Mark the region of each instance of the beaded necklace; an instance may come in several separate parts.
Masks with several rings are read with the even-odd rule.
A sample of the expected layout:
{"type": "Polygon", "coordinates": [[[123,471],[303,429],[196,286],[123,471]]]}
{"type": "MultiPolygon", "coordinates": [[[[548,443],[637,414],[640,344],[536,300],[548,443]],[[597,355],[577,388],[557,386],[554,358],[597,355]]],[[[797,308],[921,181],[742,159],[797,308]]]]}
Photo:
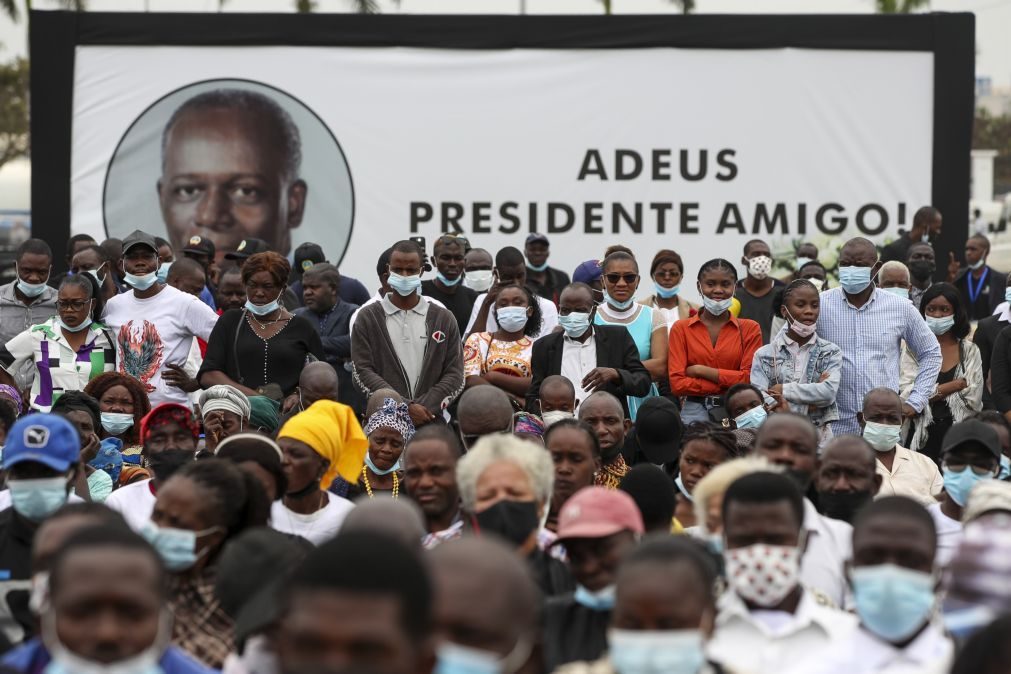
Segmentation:
{"type": "Polygon", "coordinates": [[[264,346],[263,359],[263,381],[265,385],[269,382],[268,373],[269,340],[279,335],[289,323],[293,315],[283,319],[279,313],[278,318],[262,323],[253,317],[252,312],[245,312],[245,313],[249,325],[253,334],[261,340],[264,346]],[[268,327],[282,321],[284,322],[280,329],[268,338],[266,338],[259,334],[254,327],[254,323],[259,327],[261,331],[265,331],[268,327]]]}
{"type": "MultiPolygon", "coordinates": [[[[368,478],[367,467],[363,465],[362,472],[362,479],[369,499],[374,497],[372,489],[368,478]]],[[[399,479],[395,470],[393,473],[393,480],[392,497],[395,501],[398,497],[399,491],[399,479]]]]}

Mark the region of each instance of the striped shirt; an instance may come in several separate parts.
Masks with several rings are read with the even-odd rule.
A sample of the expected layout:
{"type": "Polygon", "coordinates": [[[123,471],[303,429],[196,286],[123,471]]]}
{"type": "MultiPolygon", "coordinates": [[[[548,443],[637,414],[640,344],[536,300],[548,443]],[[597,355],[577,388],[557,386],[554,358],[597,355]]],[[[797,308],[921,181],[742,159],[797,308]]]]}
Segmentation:
{"type": "Polygon", "coordinates": [[[76,352],[68,343],[59,326],[57,316],[18,334],[0,348],[0,366],[13,375],[25,363],[33,364],[35,368],[29,403],[33,410],[47,412],[64,391],[82,390],[91,379],[105,372],[114,371],[116,366],[116,351],[109,330],[99,323],[92,323],[87,330],[87,337],[84,344],[76,352]]]}
{"type": "Polygon", "coordinates": [[[902,341],[906,343],[920,365],[912,390],[906,402],[917,412],[923,411],[934,391],[941,364],[940,345],[912,303],[876,288],[865,304],[858,309],[848,302],[841,288],[835,288],[821,293],[821,306],[817,326],[817,335],[841,347],[843,359],[837,402],[839,409],[839,420],[833,423],[832,430],[835,437],[843,434],[860,435],[860,430],[856,415],[862,408],[864,395],[873,388],[886,387],[898,392],[902,341]]]}

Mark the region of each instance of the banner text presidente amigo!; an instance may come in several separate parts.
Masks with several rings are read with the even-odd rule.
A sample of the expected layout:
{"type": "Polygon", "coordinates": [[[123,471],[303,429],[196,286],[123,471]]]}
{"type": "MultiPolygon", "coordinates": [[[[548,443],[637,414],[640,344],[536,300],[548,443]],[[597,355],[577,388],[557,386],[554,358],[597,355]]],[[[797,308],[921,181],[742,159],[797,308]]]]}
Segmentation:
{"type": "MultiPolygon", "coordinates": [[[[717,205],[705,203],[705,219],[700,211],[703,205],[696,201],[675,202],[671,201],[623,202],[588,201],[579,203],[501,201],[411,201],[409,217],[411,234],[425,233],[430,225],[438,226],[440,233],[501,234],[528,233],[606,235],[635,234],[702,234],[701,222],[715,222],[715,229],[706,228],[706,234],[734,233],[744,235],[803,235],[816,232],[827,235],[839,235],[852,224],[862,235],[875,236],[906,222],[907,205],[903,203],[890,204],[866,203],[848,208],[842,203],[830,202],[816,204],[779,202],[745,204],[729,201],[717,205]]],[[[722,149],[713,153],[705,149],[676,151],[656,148],[645,155],[634,150],[618,149],[613,152],[613,163],[609,164],[599,149],[588,149],[584,155],[576,179],[581,182],[616,182],[636,180],[700,182],[707,179],[728,183],[739,177],[735,149],[722,149]]]]}

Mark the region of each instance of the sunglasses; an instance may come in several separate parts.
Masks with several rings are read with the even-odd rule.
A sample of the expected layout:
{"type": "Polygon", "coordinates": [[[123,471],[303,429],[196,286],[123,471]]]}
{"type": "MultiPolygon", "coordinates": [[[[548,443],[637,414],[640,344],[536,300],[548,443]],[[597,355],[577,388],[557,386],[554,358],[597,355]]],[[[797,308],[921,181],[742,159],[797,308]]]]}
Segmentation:
{"type": "Polygon", "coordinates": [[[639,277],[638,274],[630,273],[623,274],[613,273],[604,274],[604,278],[611,284],[614,285],[623,280],[626,284],[630,285],[636,282],[639,277]]]}

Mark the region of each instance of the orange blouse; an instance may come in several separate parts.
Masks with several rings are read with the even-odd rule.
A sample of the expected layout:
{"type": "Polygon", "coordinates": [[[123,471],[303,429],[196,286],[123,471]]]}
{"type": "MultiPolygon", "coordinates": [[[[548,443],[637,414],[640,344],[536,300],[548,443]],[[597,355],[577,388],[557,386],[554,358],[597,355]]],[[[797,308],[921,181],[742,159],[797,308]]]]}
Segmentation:
{"type": "Polygon", "coordinates": [[[694,395],[719,395],[735,384],[748,382],[754,354],[762,345],[761,329],[755,321],[732,317],[721,329],[714,349],[707,327],[697,315],[690,318],[676,321],[670,329],[669,340],[668,371],[672,393],[677,396],[694,395]],[[685,370],[692,365],[702,365],[719,369],[719,384],[706,379],[686,375],[685,370]]]}

